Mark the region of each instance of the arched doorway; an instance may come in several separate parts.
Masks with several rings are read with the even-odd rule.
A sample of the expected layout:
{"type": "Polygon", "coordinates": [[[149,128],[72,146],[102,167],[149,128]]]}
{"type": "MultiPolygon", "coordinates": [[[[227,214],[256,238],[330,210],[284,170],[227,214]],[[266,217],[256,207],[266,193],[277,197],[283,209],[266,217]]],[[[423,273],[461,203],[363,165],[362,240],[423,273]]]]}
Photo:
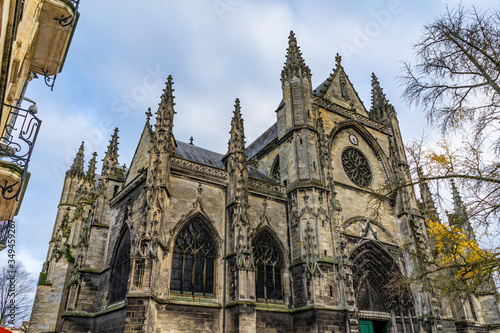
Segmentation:
{"type": "Polygon", "coordinates": [[[413,306],[408,293],[402,295],[392,292],[397,276],[401,276],[401,272],[396,262],[391,256],[378,242],[370,240],[366,240],[355,247],[350,256],[352,264],[353,282],[356,304],[359,311],[359,323],[361,333],[387,333],[390,326],[394,324],[391,319],[411,312],[413,306]]]}

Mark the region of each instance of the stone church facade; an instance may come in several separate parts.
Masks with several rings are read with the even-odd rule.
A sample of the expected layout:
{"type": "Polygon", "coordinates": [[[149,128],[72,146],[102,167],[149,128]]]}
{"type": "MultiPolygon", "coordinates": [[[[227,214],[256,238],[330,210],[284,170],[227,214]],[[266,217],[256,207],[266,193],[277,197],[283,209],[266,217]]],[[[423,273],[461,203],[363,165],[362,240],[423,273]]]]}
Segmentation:
{"type": "Polygon", "coordinates": [[[332,74],[316,89],[312,88],[311,74],[302,57],[295,36],[291,33],[284,67],[281,74],[282,100],[276,111],[277,121],[251,144],[246,146],[240,101],[236,98],[227,153],[223,155],[175,139],[173,135],[174,107],[173,80],[169,77],[154,119],[150,110],[130,168],[118,165],[118,129],[112,135],[100,175],[96,175],[96,153],[91,159],[85,172],[83,143],[66,177],[46,261],[41,274],[31,317],[29,332],[382,332],[493,332],[500,322],[494,291],[471,296],[469,302],[451,304],[442,300],[432,291],[414,288],[399,296],[389,292],[392,278],[418,269],[420,263],[400,250],[401,243],[425,251],[428,243],[425,220],[434,210],[430,194],[424,183],[420,203],[410,186],[397,190],[395,195],[376,201],[374,190],[389,191],[397,182],[409,181],[409,170],[395,110],[388,102],[376,77],[372,75],[372,98],[370,111],[365,108],[343,69],[339,55],[332,74]]]}

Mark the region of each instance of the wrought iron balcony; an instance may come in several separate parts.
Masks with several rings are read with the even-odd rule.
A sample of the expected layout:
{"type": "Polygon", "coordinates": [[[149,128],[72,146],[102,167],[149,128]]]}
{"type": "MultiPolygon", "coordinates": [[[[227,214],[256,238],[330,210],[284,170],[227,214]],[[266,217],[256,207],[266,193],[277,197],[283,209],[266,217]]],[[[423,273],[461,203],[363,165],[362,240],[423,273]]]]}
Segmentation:
{"type": "Polygon", "coordinates": [[[4,221],[0,221],[0,251],[2,251],[7,246],[7,242],[10,228],[12,221],[10,220],[6,220],[4,221]]]}
{"type": "Polygon", "coordinates": [[[41,120],[35,116],[33,110],[26,110],[10,105],[5,105],[4,109],[9,110],[6,125],[2,130],[2,134],[0,138],[0,174],[0,221],[12,219],[16,215],[22,199],[29,177],[28,166],[41,123],[41,120]]]}

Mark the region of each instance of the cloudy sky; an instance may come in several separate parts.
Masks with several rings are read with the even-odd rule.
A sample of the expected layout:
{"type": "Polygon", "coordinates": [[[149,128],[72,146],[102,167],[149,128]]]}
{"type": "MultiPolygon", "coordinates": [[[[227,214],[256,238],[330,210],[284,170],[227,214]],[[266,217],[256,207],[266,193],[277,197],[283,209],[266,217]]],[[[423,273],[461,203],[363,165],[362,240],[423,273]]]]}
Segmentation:
{"type": "MultiPolygon", "coordinates": [[[[411,58],[411,45],[417,41],[423,25],[445,12],[447,2],[439,0],[359,0],[355,1],[327,0],[316,1],[212,0],[183,1],[157,0],[142,1],[118,0],[81,0],[80,10],[81,16],[62,72],[58,75],[53,93],[41,79],[32,80],[25,95],[36,101],[43,122],[29,168],[32,174],[20,213],[16,218],[17,260],[23,262],[34,276],[38,276],[44,261],[54,222],[65,172],[71,164],[81,141],[85,141],[85,166],[95,150],[102,159],[114,127],[119,127],[119,162],[129,165],[145,121],[145,112],[149,106],[156,110],[166,78],[170,73],[174,79],[176,110],[174,133],[177,140],[188,141],[192,135],[196,145],[222,153],[226,153],[231,117],[235,98],[240,97],[248,144],[276,121],[275,110],[281,99],[280,73],[284,63],[289,32],[294,31],[306,63],[310,67],[314,86],[318,85],[329,76],[335,64],[335,54],[340,52],[345,70],[367,108],[370,107],[370,78],[372,71],[377,75],[386,95],[397,110],[403,136],[406,142],[430,131],[422,114],[407,107],[401,100],[402,89],[396,80],[402,60],[411,58]]],[[[497,1],[475,0],[473,4],[483,9],[498,6],[497,1]]],[[[0,262],[5,262],[7,253],[3,251],[0,255],[0,262]]],[[[447,6],[454,7],[459,1],[450,1],[447,6]]],[[[466,6],[471,1],[461,1],[466,6]]]]}

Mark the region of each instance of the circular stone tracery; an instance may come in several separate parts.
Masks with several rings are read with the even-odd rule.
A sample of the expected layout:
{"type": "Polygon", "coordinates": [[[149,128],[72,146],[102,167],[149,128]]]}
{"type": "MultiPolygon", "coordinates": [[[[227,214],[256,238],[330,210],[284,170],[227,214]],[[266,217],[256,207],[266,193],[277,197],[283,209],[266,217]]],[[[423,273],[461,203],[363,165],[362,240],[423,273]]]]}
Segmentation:
{"type": "Polygon", "coordinates": [[[343,151],[342,156],[342,165],[344,170],[351,181],[357,185],[361,187],[367,187],[371,183],[372,179],[372,175],[370,167],[367,159],[363,153],[357,149],[350,147],[343,151]]]}

